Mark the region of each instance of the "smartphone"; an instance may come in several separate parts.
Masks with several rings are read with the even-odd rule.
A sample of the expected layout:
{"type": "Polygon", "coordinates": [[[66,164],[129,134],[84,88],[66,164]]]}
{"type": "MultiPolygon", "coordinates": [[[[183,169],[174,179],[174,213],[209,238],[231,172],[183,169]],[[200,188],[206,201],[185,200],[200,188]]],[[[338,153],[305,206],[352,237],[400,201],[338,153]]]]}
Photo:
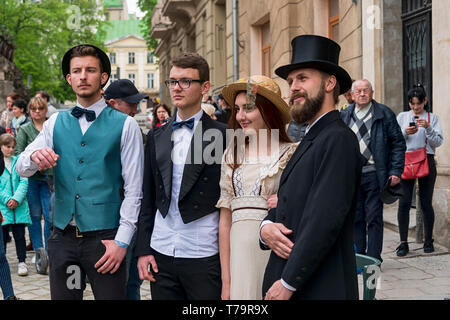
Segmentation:
{"type": "Polygon", "coordinates": [[[414,126],[415,128],[416,124],[415,122],[411,122],[410,121],[409,126],[414,126]]]}

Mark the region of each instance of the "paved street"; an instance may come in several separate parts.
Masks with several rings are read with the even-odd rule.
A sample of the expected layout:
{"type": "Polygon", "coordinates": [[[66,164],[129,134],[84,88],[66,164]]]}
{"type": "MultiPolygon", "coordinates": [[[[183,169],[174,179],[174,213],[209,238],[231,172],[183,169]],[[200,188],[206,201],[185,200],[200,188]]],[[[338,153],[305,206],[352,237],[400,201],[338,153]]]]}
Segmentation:
{"type": "MultiPolygon", "coordinates": [[[[375,296],[379,300],[402,299],[409,300],[413,299],[428,300],[442,300],[450,297],[450,255],[445,248],[435,245],[436,251],[431,254],[424,254],[421,244],[414,243],[414,239],[410,239],[410,254],[403,258],[398,258],[395,254],[395,249],[398,244],[398,234],[386,227],[384,235],[383,261],[380,279],[375,296]]],[[[29,263],[34,253],[27,252],[27,260],[29,268],[29,275],[24,277],[17,276],[17,261],[14,244],[12,242],[8,244],[7,255],[12,273],[13,284],[16,295],[23,300],[50,300],[48,276],[37,274],[34,266],[29,263]]],[[[141,289],[141,299],[151,299],[148,280],[143,282],[141,289]]],[[[84,299],[89,300],[95,299],[88,284],[84,299]]],[[[393,210],[385,210],[385,221],[392,220],[393,210]]],[[[360,295],[362,299],[362,280],[360,276],[360,295]]],[[[385,226],[390,224],[385,222],[385,226]]]]}

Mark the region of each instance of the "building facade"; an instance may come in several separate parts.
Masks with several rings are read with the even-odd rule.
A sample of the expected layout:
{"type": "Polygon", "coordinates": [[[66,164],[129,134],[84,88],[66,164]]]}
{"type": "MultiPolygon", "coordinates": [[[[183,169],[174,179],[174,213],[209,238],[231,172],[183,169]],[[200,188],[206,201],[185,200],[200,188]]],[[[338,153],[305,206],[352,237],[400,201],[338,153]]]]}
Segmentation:
{"type": "MultiPolygon", "coordinates": [[[[113,1],[105,1],[105,8],[109,19],[106,34],[105,44],[111,63],[111,75],[109,83],[119,79],[128,79],[132,81],[140,92],[146,94],[151,98],[155,98],[159,97],[160,80],[159,79],[158,60],[147,48],[146,40],[142,37],[139,25],[140,21],[133,16],[128,14],[126,5],[126,1],[118,0],[113,1]]],[[[142,101],[140,105],[141,112],[147,113],[147,101],[142,101]]]]}
{"type": "MultiPolygon", "coordinates": [[[[152,37],[160,39],[156,52],[160,60],[160,79],[168,78],[170,60],[183,51],[194,51],[202,55],[210,63],[212,93],[218,93],[223,86],[239,78],[255,74],[265,74],[272,78],[280,85],[284,98],[288,96],[288,87],[285,81],[277,77],[274,72],[277,67],[291,63],[291,39],[302,34],[315,34],[331,38],[341,45],[340,63],[349,73],[353,79],[368,79],[374,87],[374,99],[388,105],[396,114],[409,109],[406,97],[407,91],[418,81],[424,84],[428,94],[432,111],[439,116],[444,131],[444,144],[435,150],[438,174],[433,201],[436,216],[434,240],[450,249],[450,114],[448,105],[450,84],[448,56],[450,52],[450,28],[447,14],[450,10],[450,1],[440,0],[273,0],[159,0],[152,17],[152,37]]],[[[168,89],[163,88],[161,92],[163,101],[170,104],[168,89]]]]}

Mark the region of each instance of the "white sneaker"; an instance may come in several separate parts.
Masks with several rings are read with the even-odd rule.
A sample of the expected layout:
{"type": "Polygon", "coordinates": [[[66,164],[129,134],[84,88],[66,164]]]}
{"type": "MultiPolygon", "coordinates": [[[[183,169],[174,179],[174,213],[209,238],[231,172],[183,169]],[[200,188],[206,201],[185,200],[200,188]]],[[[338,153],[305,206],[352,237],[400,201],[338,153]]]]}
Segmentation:
{"type": "Polygon", "coordinates": [[[24,276],[28,275],[28,270],[27,266],[25,262],[20,262],[18,265],[18,275],[20,276],[24,276]]]}

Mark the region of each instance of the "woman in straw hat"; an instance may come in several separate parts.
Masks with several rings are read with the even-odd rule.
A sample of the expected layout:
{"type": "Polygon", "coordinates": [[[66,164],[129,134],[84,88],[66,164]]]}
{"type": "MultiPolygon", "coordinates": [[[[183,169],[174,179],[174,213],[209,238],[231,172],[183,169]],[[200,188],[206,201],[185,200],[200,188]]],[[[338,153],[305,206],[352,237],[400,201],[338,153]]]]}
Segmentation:
{"type": "Polygon", "coordinates": [[[221,196],[216,206],[220,209],[219,236],[219,248],[222,271],[222,299],[262,299],[262,283],[264,272],[270,252],[261,250],[258,244],[260,223],[267,214],[268,209],[276,206],[276,194],[282,172],[298,145],[290,140],[285,129],[290,120],[289,107],[282,98],[279,86],[271,79],[264,76],[253,76],[249,79],[244,78],[225,87],[222,92],[227,103],[233,107],[229,126],[235,130],[234,138],[224,153],[220,182],[221,196]]]}

